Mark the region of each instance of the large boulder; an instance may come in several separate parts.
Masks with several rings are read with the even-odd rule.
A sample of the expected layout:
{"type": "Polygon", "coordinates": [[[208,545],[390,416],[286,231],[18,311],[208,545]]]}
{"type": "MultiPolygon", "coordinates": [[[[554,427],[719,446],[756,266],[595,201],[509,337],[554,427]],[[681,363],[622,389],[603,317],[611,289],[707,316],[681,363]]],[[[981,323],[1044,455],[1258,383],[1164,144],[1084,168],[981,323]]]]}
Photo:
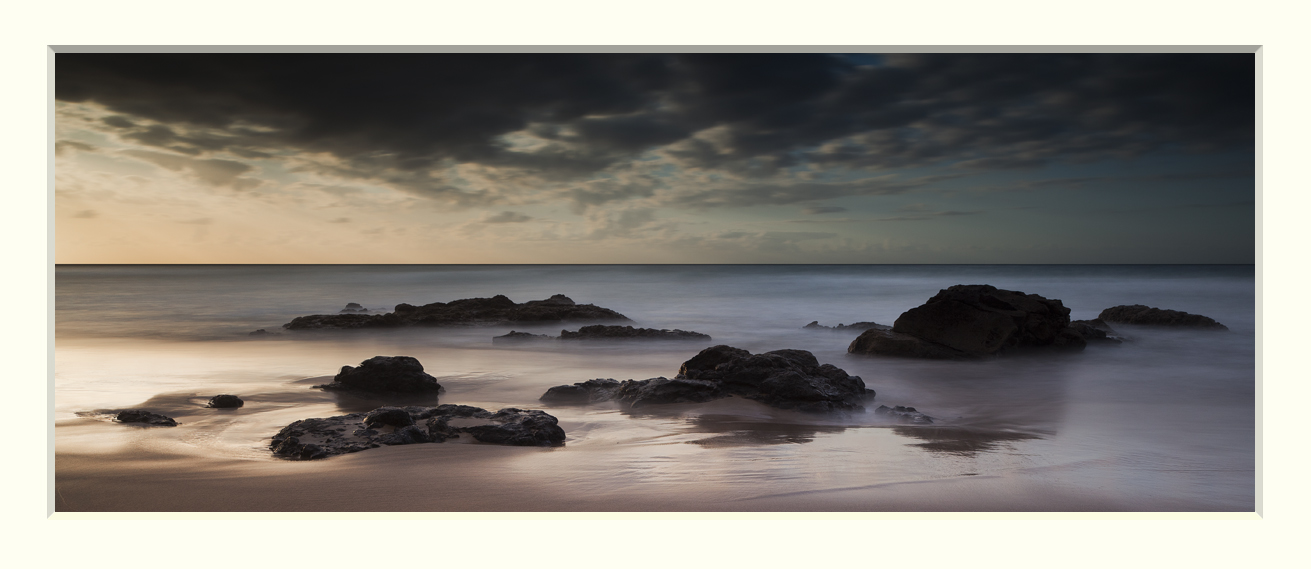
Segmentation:
{"type": "Polygon", "coordinates": [[[1099,315],[1099,319],[1104,321],[1136,325],[1166,327],[1189,328],[1208,330],[1228,330],[1227,327],[1208,317],[1175,310],[1161,309],[1140,305],[1120,305],[1103,310],[1099,315]]]}
{"type": "Polygon", "coordinates": [[[445,303],[438,302],[420,306],[403,303],[396,305],[391,313],[381,314],[351,313],[301,316],[282,326],[291,330],[326,329],[379,328],[418,326],[506,325],[514,323],[541,323],[575,321],[630,321],[627,317],[615,311],[589,304],[578,304],[566,296],[558,294],[547,299],[517,303],[502,295],[486,298],[461,299],[445,303]]]}
{"type": "Polygon", "coordinates": [[[300,420],[285,427],[272,437],[270,448],[276,456],[296,460],[316,459],[386,446],[442,442],[468,433],[474,440],[487,443],[520,446],[562,446],[566,437],[556,418],[540,410],[504,409],[494,413],[480,408],[462,405],[439,405],[434,407],[383,407],[367,413],[357,413],[341,416],[300,420]]]}
{"type": "Polygon", "coordinates": [[[635,407],[654,404],[702,402],[734,395],[758,401],[774,407],[814,412],[841,411],[863,411],[865,401],[874,395],[860,378],[829,364],[819,364],[811,352],[789,349],[756,354],[724,344],[703,350],[683,364],[674,379],[657,378],[619,382],[612,379],[597,379],[568,386],[552,387],[540,400],[548,403],[579,404],[613,400],[635,407]]]}
{"type": "Polygon", "coordinates": [[[172,427],[178,425],[177,421],[169,417],[159,414],[143,410],[123,410],[116,414],[114,420],[120,423],[129,423],[140,424],[148,426],[163,426],[172,427]]]}
{"type": "Polygon", "coordinates": [[[605,325],[591,325],[582,327],[576,332],[561,330],[560,340],[618,339],[631,339],[635,338],[654,339],[696,340],[711,341],[711,336],[702,333],[680,330],[641,328],[635,328],[631,326],[605,325]]]}
{"type": "Polygon", "coordinates": [[[1087,342],[1078,332],[1069,329],[1069,309],[1063,306],[1060,300],[1048,299],[1038,295],[1000,289],[987,285],[957,285],[941,291],[925,303],[902,314],[895,322],[891,330],[867,330],[847,348],[850,353],[902,356],[928,358],[974,358],[1039,349],[1082,350],[1087,342]]]}
{"type": "Polygon", "coordinates": [[[403,393],[418,394],[439,392],[442,388],[434,377],[424,372],[424,368],[416,358],[405,356],[376,356],[362,362],[358,367],[343,366],[331,384],[316,386],[327,389],[341,389],[388,393],[403,393]]]}

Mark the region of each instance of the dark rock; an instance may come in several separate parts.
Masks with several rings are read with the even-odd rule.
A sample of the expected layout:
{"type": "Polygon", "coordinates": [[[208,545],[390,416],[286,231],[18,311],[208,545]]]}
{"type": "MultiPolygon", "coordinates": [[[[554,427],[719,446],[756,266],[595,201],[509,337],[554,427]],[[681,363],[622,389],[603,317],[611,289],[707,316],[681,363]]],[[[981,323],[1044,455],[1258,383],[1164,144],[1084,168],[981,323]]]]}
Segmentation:
{"type": "Polygon", "coordinates": [[[710,341],[711,337],[705,334],[690,331],[646,328],[636,328],[629,326],[590,325],[582,327],[576,332],[561,330],[560,340],[601,339],[626,339],[635,338],[693,340],[710,341]]]}
{"type": "Polygon", "coordinates": [[[383,407],[367,413],[357,413],[327,418],[316,418],[297,421],[285,427],[272,437],[270,448],[275,455],[294,460],[306,460],[362,451],[376,447],[442,442],[468,432],[479,442],[523,446],[561,446],[566,437],[556,418],[540,410],[503,409],[495,413],[480,408],[462,405],[439,405],[432,407],[383,407]]]}
{"type": "Polygon", "coordinates": [[[1041,349],[1082,350],[1086,343],[1081,335],[1069,329],[1069,310],[1058,300],[1045,298],[1038,295],[1000,289],[987,285],[957,285],[941,291],[921,306],[908,310],[897,319],[891,331],[869,330],[852,342],[848,349],[850,353],[903,356],[929,358],[982,357],[1041,349]]]}
{"type": "Polygon", "coordinates": [[[298,317],[282,327],[293,330],[322,329],[385,328],[390,327],[421,326],[504,325],[515,323],[538,323],[576,321],[629,321],[627,317],[612,310],[588,304],[577,304],[570,298],[558,294],[546,299],[518,304],[502,295],[489,298],[477,298],[456,300],[448,303],[435,303],[419,306],[403,303],[396,305],[391,313],[374,315],[353,313],[328,315],[314,315],[298,317]]]}
{"type": "Polygon", "coordinates": [[[272,336],[281,335],[278,333],[272,333],[268,332],[264,329],[259,329],[248,334],[248,335],[253,336],[272,336]]]}
{"type": "Polygon", "coordinates": [[[1100,320],[1127,324],[1149,326],[1191,328],[1209,330],[1229,330],[1225,326],[1208,317],[1179,311],[1155,308],[1142,305],[1121,305],[1103,310],[1099,315],[1100,320]]]}
{"type": "Polygon", "coordinates": [[[564,431],[559,426],[556,418],[540,410],[524,410],[509,408],[499,411],[490,417],[492,424],[465,427],[462,430],[471,434],[474,439],[482,442],[520,446],[558,446],[563,444],[566,436],[564,431]]]}
{"type": "Polygon", "coordinates": [[[543,334],[534,334],[523,332],[517,332],[512,330],[507,334],[501,336],[497,336],[492,339],[494,344],[503,343],[516,343],[529,341],[552,340],[556,339],[555,337],[543,334]]]}
{"type": "Polygon", "coordinates": [[[1069,329],[1083,338],[1086,342],[1090,343],[1121,344],[1123,339],[1116,331],[1099,318],[1092,320],[1087,320],[1071,321],[1069,329]]]}
{"type": "Polygon", "coordinates": [[[417,359],[407,356],[376,356],[361,363],[358,367],[344,366],[331,384],[316,386],[327,389],[348,389],[375,392],[400,393],[438,393],[442,388],[433,376],[423,372],[423,367],[417,359]]]}
{"type": "Polygon", "coordinates": [[[802,327],[803,329],[820,330],[845,331],[863,331],[872,329],[883,330],[891,330],[891,326],[884,325],[873,322],[855,322],[849,325],[840,324],[836,326],[828,326],[820,325],[817,321],[813,321],[809,324],[802,327]]]}
{"type": "Polygon", "coordinates": [[[892,417],[904,422],[915,424],[933,424],[932,418],[924,414],[919,412],[913,407],[896,406],[892,407],[882,405],[874,410],[876,414],[892,417]]]}
{"type": "Polygon", "coordinates": [[[618,391],[620,382],[613,379],[595,379],[571,385],[563,385],[550,388],[544,395],[539,398],[541,402],[553,404],[585,404],[611,400],[618,391]]]}
{"type": "Polygon", "coordinates": [[[381,407],[370,412],[366,415],[363,421],[364,425],[371,428],[383,425],[397,427],[402,427],[414,425],[415,421],[408,412],[404,409],[396,407],[381,407]]]}
{"type": "Polygon", "coordinates": [[[906,334],[897,333],[890,330],[870,329],[859,336],[849,345],[848,352],[856,354],[873,354],[889,356],[930,359],[966,359],[970,357],[968,354],[906,334]]]}
{"type": "Polygon", "coordinates": [[[659,377],[640,381],[629,380],[621,383],[614,397],[634,408],[655,404],[686,403],[699,403],[723,398],[731,395],[714,382],[681,378],[670,379],[659,377]]]}
{"type": "Polygon", "coordinates": [[[352,302],[345,305],[347,306],[338,312],[343,313],[366,313],[370,310],[365,308],[362,305],[352,302]]]}
{"type": "Polygon", "coordinates": [[[811,353],[803,350],[781,350],[753,355],[748,351],[723,345],[705,349],[684,363],[675,379],[659,378],[618,382],[612,379],[597,379],[568,386],[553,387],[542,396],[541,401],[551,403],[579,404],[613,400],[635,407],[652,404],[702,402],[734,395],[758,401],[778,408],[817,412],[842,410],[861,411],[865,400],[874,396],[861,379],[829,364],[820,365],[811,353]]]}
{"type": "Polygon", "coordinates": [[[178,425],[177,421],[169,417],[159,414],[143,410],[124,410],[117,413],[114,420],[121,423],[140,423],[149,426],[166,426],[170,427],[178,425]]]}
{"type": "Polygon", "coordinates": [[[205,407],[214,408],[239,408],[244,406],[244,401],[237,396],[224,394],[215,396],[210,399],[205,407]]]}

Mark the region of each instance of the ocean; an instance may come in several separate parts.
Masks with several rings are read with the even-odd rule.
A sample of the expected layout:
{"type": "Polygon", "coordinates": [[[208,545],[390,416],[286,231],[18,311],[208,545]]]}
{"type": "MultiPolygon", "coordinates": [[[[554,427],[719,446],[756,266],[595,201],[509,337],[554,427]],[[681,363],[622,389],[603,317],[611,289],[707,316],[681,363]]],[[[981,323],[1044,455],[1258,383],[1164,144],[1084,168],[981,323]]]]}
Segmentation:
{"type": "Polygon", "coordinates": [[[432,266],[64,265],[56,268],[55,418],[56,511],[1254,511],[1256,497],[1256,295],[1253,265],[602,265],[432,266]],[[1081,353],[1019,356],[976,361],[929,361],[850,355],[845,349],[859,333],[803,329],[812,320],[828,326],[865,320],[891,325],[900,314],[955,284],[986,284],[1062,300],[1074,319],[1090,319],[1111,305],[1140,304],[1206,315],[1230,327],[1228,333],[1112,325],[1130,339],[1119,346],[1091,345],[1081,353]],[[314,389],[342,368],[376,355],[413,355],[445,388],[441,403],[543,409],[558,418],[568,437],[563,448],[526,448],[459,442],[387,447],[305,463],[277,459],[267,449],[271,435],[294,420],[365,411],[386,402],[314,389]],[[632,379],[675,376],[682,362],[716,343],[751,350],[802,349],[863,379],[878,394],[870,407],[907,405],[935,418],[934,425],[903,425],[870,412],[821,415],[784,411],[739,398],[629,410],[614,405],[550,406],[537,401],[549,387],[597,378],[632,379]],[[493,344],[490,338],[513,331],[554,334],[583,324],[287,332],[280,326],[298,315],[337,313],[350,301],[375,310],[501,294],[519,303],[559,294],[624,313],[639,326],[709,333],[712,341],[493,344]],[[144,407],[178,419],[176,428],[142,428],[110,423],[99,411],[144,407]],[[247,403],[235,412],[202,408],[210,395],[239,394],[247,403]]]}

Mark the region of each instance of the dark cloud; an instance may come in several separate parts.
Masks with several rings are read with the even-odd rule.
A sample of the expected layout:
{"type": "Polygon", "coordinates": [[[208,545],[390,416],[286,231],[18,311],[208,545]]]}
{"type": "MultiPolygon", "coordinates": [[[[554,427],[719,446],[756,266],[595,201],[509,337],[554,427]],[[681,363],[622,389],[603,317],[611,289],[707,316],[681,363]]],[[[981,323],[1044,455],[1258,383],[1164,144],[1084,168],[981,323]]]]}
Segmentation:
{"type": "Polygon", "coordinates": [[[56,155],[63,155],[70,150],[76,150],[84,152],[94,152],[96,148],[88,144],[76,141],[68,140],[60,140],[56,142],[55,147],[56,155]]]}
{"type": "Polygon", "coordinates": [[[187,171],[205,183],[215,186],[227,186],[236,189],[248,189],[259,184],[259,181],[248,178],[242,178],[241,175],[251,171],[253,167],[240,162],[217,159],[197,159],[157,152],[138,150],[127,150],[125,154],[151,163],[173,171],[187,171]]]}
{"type": "MultiPolygon", "coordinates": [[[[764,179],[796,167],[866,169],[948,166],[967,172],[1130,158],[1156,152],[1254,149],[1255,59],[1251,54],[962,54],[860,56],[793,54],[57,54],[56,97],[63,102],[98,102],[117,114],[103,120],[128,140],[200,159],[223,152],[251,159],[292,152],[326,153],[340,160],[336,173],[390,184],[413,193],[469,204],[495,202],[495,196],[453,187],[430,173],[446,164],[477,164],[511,169],[549,181],[578,182],[629,164],[658,148],[685,167],[726,172],[745,179],[764,179]],[[523,146],[506,135],[525,130],[539,142],[523,146]]],[[[651,185],[578,187],[571,196],[584,206],[650,195],[651,185]]],[[[774,191],[761,186],[721,201],[739,204],[756,195],[773,204],[800,201],[791,190],[774,191]]],[[[832,196],[868,189],[860,184],[818,184],[808,188],[832,196]]],[[[239,173],[201,175],[217,185],[229,184],[239,173]]],[[[712,197],[688,198],[687,205],[712,205],[712,197]]]]}
{"type": "Polygon", "coordinates": [[[480,222],[485,223],[498,224],[503,223],[521,223],[529,221],[533,219],[532,217],[521,213],[510,211],[503,211],[497,214],[485,216],[480,222]]]}
{"type": "Polygon", "coordinates": [[[813,206],[803,209],[804,213],[812,215],[836,213],[847,211],[848,208],[836,206],[813,206]]]}

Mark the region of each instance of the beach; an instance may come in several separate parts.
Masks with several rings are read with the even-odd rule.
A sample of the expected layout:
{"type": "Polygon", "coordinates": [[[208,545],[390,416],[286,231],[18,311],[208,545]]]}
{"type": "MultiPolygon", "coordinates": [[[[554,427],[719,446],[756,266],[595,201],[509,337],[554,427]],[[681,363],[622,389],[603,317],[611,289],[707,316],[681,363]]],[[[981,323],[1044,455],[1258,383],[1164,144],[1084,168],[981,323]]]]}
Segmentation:
{"type": "Polygon", "coordinates": [[[344,511],[494,512],[821,511],[1252,511],[1255,507],[1255,292],[1253,267],[1247,266],[618,266],[58,266],[56,273],[55,425],[56,511],[344,511]],[[1228,333],[1116,326],[1132,340],[1116,346],[1092,345],[1082,352],[955,362],[848,355],[847,346],[858,333],[803,329],[812,320],[824,325],[869,321],[887,324],[951,284],[986,284],[1062,300],[1074,319],[1094,318],[1104,307],[1138,303],[1208,315],[1230,327],[1228,333]],[[392,403],[382,398],[319,390],[341,368],[378,355],[412,355],[443,385],[439,403],[543,410],[557,417],[568,438],[560,448],[510,447],[457,439],[443,443],[386,447],[314,461],[276,459],[268,448],[271,436],[295,420],[361,412],[392,403]],[[801,349],[862,379],[877,395],[864,413],[815,414],[778,409],[740,398],[632,409],[611,403],[585,406],[543,404],[537,400],[548,388],[596,378],[635,379],[675,376],[682,362],[717,343],[752,351],[801,349]],[[287,332],[279,326],[297,316],[335,313],[351,301],[382,312],[402,303],[418,304],[498,295],[520,302],[559,295],[619,311],[644,327],[690,330],[712,335],[713,341],[627,341],[494,345],[490,339],[512,330],[553,335],[581,324],[287,332]],[[113,423],[102,410],[145,408],[177,419],[178,427],[144,427],[113,423]],[[933,425],[905,425],[871,412],[877,405],[909,405],[934,418],[933,425]],[[209,396],[239,394],[246,405],[234,410],[204,408],[209,396]]]}

